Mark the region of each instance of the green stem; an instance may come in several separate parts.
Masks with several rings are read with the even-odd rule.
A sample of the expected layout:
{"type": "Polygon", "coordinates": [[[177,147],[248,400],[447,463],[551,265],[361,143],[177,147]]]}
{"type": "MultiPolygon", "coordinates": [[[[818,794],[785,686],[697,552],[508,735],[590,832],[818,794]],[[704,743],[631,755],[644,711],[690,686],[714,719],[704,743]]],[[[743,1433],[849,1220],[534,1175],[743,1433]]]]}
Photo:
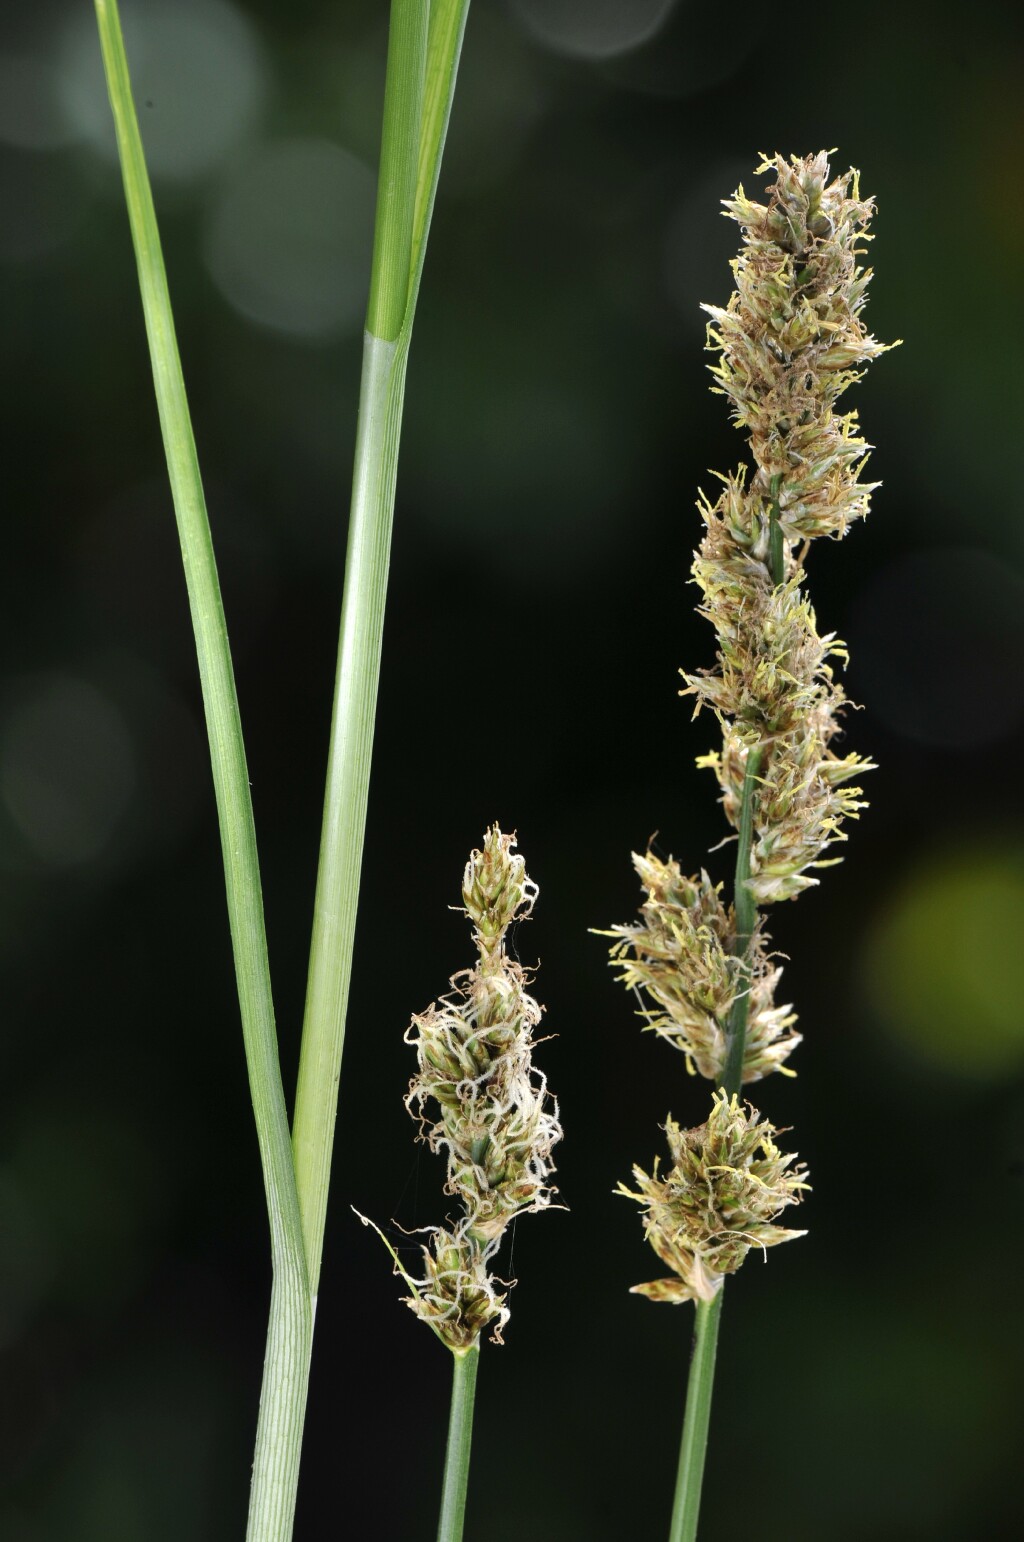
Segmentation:
{"type": "MultiPolygon", "coordinates": [[[[695,1542],[713,1389],[718,1334],[724,1288],[723,1283],[712,1301],[697,1303],[694,1346],[690,1365],[684,1422],[669,1542],[695,1542]]],[[[736,922],[734,954],[745,962],[757,922],[757,908],[749,886],[755,796],[765,748],[759,744],[748,751],[743,784],[734,890],[734,903],[736,922]]],[[[723,1077],[723,1088],[729,1097],[740,1092],[749,1008],[749,971],[744,967],[743,984],[730,1013],[728,1052],[723,1077]]]]}
{"type": "Polygon", "coordinates": [[[293,1129],[293,1151],[314,1300],[318,1287],[348,993],[371,760],[407,349],[365,334],[353,492],[320,860],[315,902],[313,935],[293,1129]]]}
{"type": "Polygon", "coordinates": [[[408,305],[428,31],[430,0],[392,0],[371,276],[366,325],[367,333],[394,342],[402,328],[408,305]]]}
{"type": "Polygon", "coordinates": [[[210,529],[187,402],[156,218],[134,105],[116,0],[95,0],[99,34],[118,145],[161,426],[193,624],[223,854],[227,904],[248,1074],[270,1226],[273,1282],[253,1474],[252,1505],[258,1522],[249,1535],[265,1541],[290,1537],[298,1473],[312,1325],[303,1239],[278,1054],[255,832],[240,717],[210,529]]]}
{"type": "Polygon", "coordinates": [[[443,1487],[437,1542],[462,1542],[470,1461],[476,1382],[479,1359],[479,1343],[465,1352],[453,1354],[453,1382],[443,1487]]]}
{"type": "Polygon", "coordinates": [[[711,1407],[718,1332],[723,1296],[721,1288],[711,1302],[702,1301],[697,1304],[695,1330],[690,1367],[685,1414],[674,1503],[670,1531],[670,1542],[692,1542],[696,1538],[711,1407]]]}
{"type": "Polygon", "coordinates": [[[744,961],[741,987],[734,1001],[729,1020],[728,1052],[723,1077],[723,1085],[728,1095],[740,1092],[749,1009],[749,978],[745,965],[746,957],[757,922],[757,909],[749,886],[755,792],[764,754],[763,745],[756,745],[748,751],[744,775],[734,888],[734,903],[736,923],[734,955],[744,961]]]}
{"type": "Polygon", "coordinates": [[[779,492],[782,479],[781,474],[771,477],[770,488],[771,505],[769,531],[769,565],[773,584],[777,587],[785,581],[785,558],[783,534],[779,520],[780,507],[779,500],[779,492]]]}

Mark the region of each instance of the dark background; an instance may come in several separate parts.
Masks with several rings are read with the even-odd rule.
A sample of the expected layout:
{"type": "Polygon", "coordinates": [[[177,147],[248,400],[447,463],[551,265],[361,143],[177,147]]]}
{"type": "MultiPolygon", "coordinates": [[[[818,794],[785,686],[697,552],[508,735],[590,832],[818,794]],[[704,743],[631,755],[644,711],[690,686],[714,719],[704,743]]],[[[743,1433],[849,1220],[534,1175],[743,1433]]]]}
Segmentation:
{"type": "MultiPolygon", "coordinates": [[[[516,830],[541,899],[516,941],[556,1037],[538,1051],[564,1115],[558,1178],[569,1212],[524,1219],[504,1266],[518,1278],[505,1348],[483,1350],[467,1538],[598,1542],[666,1533],[692,1316],[626,1294],[656,1271],[633,1208],[611,1189],[661,1147],[660,1120],[703,1118],[707,1088],[640,1025],[589,929],[631,919],[640,894],[628,857],[653,833],[687,868],[730,869],[712,778],[692,766],[716,735],[676,699],[679,667],[711,662],[713,641],[687,582],[698,489],[746,453],[706,375],[700,301],[726,302],[736,233],[717,208],[764,152],[834,147],[879,201],[871,329],[904,341],[853,394],[883,482],[870,522],[812,555],[810,578],[820,623],[850,643],[848,744],[880,761],[842,866],[771,922],[804,1034],[795,1080],[762,1083],[756,1098],[812,1167],[806,1239],[749,1264],[727,1289],[701,1542],[973,1541],[1021,1536],[1021,1222],[1024,1149],[1024,590],[1020,482],[1021,74],[1009,5],[804,7],[655,0],[474,0],[411,360],[354,982],[296,1538],[426,1542],[434,1533],[448,1399],[447,1357],[404,1307],[384,1250],[349,1207],[412,1227],[443,1219],[440,1164],[418,1147],[400,1101],[413,1065],[402,1031],[472,953],[456,904],[465,855],[493,818],[516,830]]],[[[192,646],[91,6],[82,2],[6,10],[0,32],[5,538],[0,600],[0,948],[5,1010],[0,1052],[0,1535],[12,1542],[171,1542],[242,1537],[269,1285],[267,1247],[192,646]]],[[[383,72],[385,7],[369,0],[123,5],[238,672],[262,860],[286,1088],[294,1084],[335,650],[383,72]]]]}

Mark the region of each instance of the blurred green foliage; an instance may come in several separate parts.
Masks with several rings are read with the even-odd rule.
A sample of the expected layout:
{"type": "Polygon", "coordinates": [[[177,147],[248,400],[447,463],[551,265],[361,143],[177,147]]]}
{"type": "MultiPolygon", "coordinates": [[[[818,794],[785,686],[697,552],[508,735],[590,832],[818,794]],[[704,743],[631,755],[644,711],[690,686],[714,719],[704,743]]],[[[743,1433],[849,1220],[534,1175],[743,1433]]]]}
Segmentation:
{"type": "MultiPolygon", "coordinates": [[[[570,1212],[516,1238],[507,1346],[484,1350],[468,1534],[558,1542],[662,1535],[668,1518],[690,1319],[625,1294],[650,1269],[634,1214],[610,1190],[659,1147],[658,1120],[702,1118],[701,1091],[631,1015],[588,928],[630,918],[639,897],[627,855],[651,833],[692,870],[724,832],[710,778],[691,769],[713,735],[675,700],[678,670],[711,658],[687,579],[697,484],[744,453],[705,375],[700,300],[724,301],[734,234],[716,207],[765,152],[836,146],[879,200],[871,329],[906,341],[857,391],[881,489],[869,525],[813,559],[817,615],[851,645],[849,743],[880,761],[845,863],[774,925],[804,1035],[796,1080],[764,1095],[814,1173],[805,1241],[743,1271],[727,1301],[702,1539],[730,1542],[755,1526],[763,1542],[1001,1542],[1024,1527],[1017,1468],[1024,1092],[1021,1011],[1024,808],[1016,780],[1024,718],[1019,427],[1020,63],[1013,7],[985,0],[962,12],[868,0],[856,13],[775,13],[748,3],[474,0],[412,356],[356,974],[297,1537],[427,1538],[432,1535],[448,1394],[443,1353],[402,1308],[382,1253],[348,1205],[415,1227],[433,1218],[438,1175],[400,1106],[412,1067],[403,1028],[467,958],[455,904],[464,855],[492,818],[513,829],[542,894],[519,954],[542,959],[549,1073],[564,1113],[559,1182],[570,1212]],[[512,712],[528,750],[509,757],[502,727],[512,712]]],[[[0,1051],[0,1342],[5,1350],[0,1535],[12,1542],[220,1542],[243,1529],[268,1284],[262,1209],[188,622],[91,7],[51,0],[0,20],[0,250],[4,287],[5,559],[0,580],[0,952],[6,1012],[0,1051]]],[[[340,588],[387,18],[371,0],[123,0],[124,23],[155,186],[246,720],[285,1067],[296,1062],[340,588]]]]}
{"type": "Polygon", "coordinates": [[[874,919],[866,959],[866,981],[875,1012],[886,1031],[918,1059],[958,1077],[1005,1080],[1024,1065],[1024,947],[1024,853],[991,838],[968,847],[931,853],[926,867],[910,873],[874,919]]]}

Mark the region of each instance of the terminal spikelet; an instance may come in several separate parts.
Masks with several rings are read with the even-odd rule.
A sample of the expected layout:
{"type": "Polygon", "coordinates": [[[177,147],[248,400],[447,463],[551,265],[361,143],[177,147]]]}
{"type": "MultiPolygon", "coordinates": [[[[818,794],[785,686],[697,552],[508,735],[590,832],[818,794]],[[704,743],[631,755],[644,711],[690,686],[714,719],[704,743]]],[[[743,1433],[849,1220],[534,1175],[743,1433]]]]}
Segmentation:
{"type": "Polygon", "coordinates": [[[867,333],[860,318],[872,272],[860,265],[875,205],[860,196],[858,174],[852,170],[831,181],[825,152],[803,160],[765,159],[757,170],[776,173],[765,205],[747,198],[742,186],[724,208],[743,230],[744,247],[732,266],[737,286],[726,308],[709,306],[708,347],[720,355],[712,370],[718,391],[729,399],[736,424],[746,429],[756,470],[725,477],[717,502],[700,501],[706,531],[692,570],[703,597],[700,609],[719,636],[716,668],[684,676],[687,693],[716,712],[723,725],[723,751],[701,758],[719,777],[727,819],[738,827],[746,753],[753,745],[763,745],[762,790],[755,803],[751,888],[760,906],[791,898],[809,886],[828,846],[843,838],[842,823],[863,808],[859,788],[845,784],[873,767],[858,755],[836,756],[832,748],[845,700],[829,660],[845,660],[845,648],[832,634],[818,635],[814,611],[806,597],[803,560],[793,549],[820,536],[840,537],[867,512],[874,484],[860,480],[869,447],[858,435],[856,413],[837,414],[837,400],[885,348],[867,333]],[[778,544],[778,560],[772,561],[773,522],[778,544]]]}
{"type": "Polygon", "coordinates": [[[875,203],[860,196],[858,172],[851,170],[831,181],[826,151],[805,159],[764,158],[757,173],[775,172],[765,205],[748,198],[741,185],[724,210],[743,230],[743,249],[732,265],[737,287],[725,309],[707,304],[709,346],[721,355],[712,369],[718,391],[729,399],[736,425],[747,429],[757,470],[751,490],[763,513],[777,499],[782,533],[790,543],[825,535],[841,536],[852,522],[864,516],[876,485],[858,480],[870,447],[859,435],[856,412],[836,415],[835,402],[885,348],[867,333],[860,318],[872,273],[857,260],[864,255],[875,203]]]}

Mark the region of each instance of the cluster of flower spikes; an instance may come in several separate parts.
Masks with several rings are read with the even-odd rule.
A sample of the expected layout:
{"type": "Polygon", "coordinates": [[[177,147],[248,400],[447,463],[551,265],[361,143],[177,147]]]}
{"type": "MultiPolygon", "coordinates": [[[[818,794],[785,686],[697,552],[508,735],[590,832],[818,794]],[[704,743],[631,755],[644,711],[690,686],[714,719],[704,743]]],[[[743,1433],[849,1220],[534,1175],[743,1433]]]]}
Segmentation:
{"type": "Polygon", "coordinates": [[[413,1019],[405,1039],[417,1050],[418,1072],[411,1082],[405,1105],[420,1121],[422,1139],[447,1158],[446,1193],[461,1200],[461,1215],[445,1227],[430,1228],[430,1244],[423,1249],[424,1279],[408,1282],[413,1292],[407,1303],[456,1354],[472,1348],[487,1325],[498,1340],[509,1311],[489,1267],[506,1227],[518,1214],[547,1208],[555,1191],[550,1183],[552,1149],[561,1136],[557,1105],[532,1062],[532,1037],[543,1010],[527,991],[528,973],[505,953],[505,935],[513,922],[529,916],[537,893],[521,856],[513,854],[516,839],[494,826],[486,832],[482,849],[473,851],[465,869],[462,896],[479,955],[478,964],[451,977],[451,993],[413,1019]]]}
{"type": "Polygon", "coordinates": [[[860,317],[871,272],[858,264],[874,204],[860,198],[855,171],[829,181],[828,157],[823,153],[805,160],[763,162],[758,171],[776,171],[767,206],[748,199],[741,187],[725,208],[744,230],[744,248],[733,266],[737,286],[726,309],[710,306],[709,346],[720,354],[712,372],[738,426],[746,429],[757,471],[749,482],[743,470],[725,480],[718,500],[701,504],[707,530],[692,571],[703,596],[701,612],[715,627],[719,643],[716,669],[684,677],[697,707],[710,706],[723,726],[723,750],[701,758],[718,775],[727,819],[738,829],[747,756],[754,747],[762,747],[751,859],[751,891],[759,906],[789,899],[817,881],[808,871],[823,866],[823,852],[843,835],[842,824],[863,806],[853,779],[872,766],[854,753],[839,757],[832,747],[844,698],[828,661],[845,653],[833,635],[818,636],[814,612],[802,590],[805,575],[793,547],[823,535],[837,538],[866,513],[875,485],[859,480],[869,448],[859,435],[855,413],[836,414],[836,400],[884,347],[866,333],[860,317]]]}
{"type": "MultiPolygon", "coordinates": [[[[719,642],[716,669],[685,677],[688,693],[716,714],[723,731],[723,748],[697,761],[717,772],[727,819],[740,830],[749,760],[751,837],[746,894],[755,907],[791,898],[818,881],[808,871],[829,864],[822,855],[863,805],[853,779],[872,766],[854,753],[839,757],[832,748],[844,699],[829,662],[846,654],[833,635],[820,635],[803,587],[805,547],[817,536],[839,537],[866,512],[874,485],[860,480],[869,447],[858,433],[856,414],[837,415],[834,402],[884,348],[866,333],[859,318],[871,272],[858,265],[874,204],[860,198],[855,171],[831,181],[825,153],[805,159],[764,161],[757,171],[777,174],[764,206],[747,198],[741,187],[724,208],[744,229],[744,248],[733,266],[737,287],[726,309],[710,307],[709,346],[721,355],[712,370],[739,426],[747,429],[757,471],[724,477],[717,501],[700,501],[706,532],[692,569],[719,642]]],[[[677,1276],[636,1288],[656,1301],[709,1300],[750,1249],[802,1235],[770,1223],[807,1188],[806,1173],[776,1151],[773,1127],[751,1108],[745,1114],[723,1086],[737,1020],[748,1017],[738,1081],[749,1083],[779,1069],[800,1040],[791,1010],[773,1003],[782,970],[773,967],[762,922],[744,931],[706,875],[685,879],[677,863],[633,856],[647,895],[638,923],[613,929],[612,961],[625,985],[643,992],[656,1010],[644,1012],[649,1026],[683,1051],[689,1066],[718,1085],[710,1120],[690,1132],[666,1123],[672,1164],[665,1174],[634,1169],[638,1190],[620,1189],[643,1204],[647,1239],[677,1276]]]]}

